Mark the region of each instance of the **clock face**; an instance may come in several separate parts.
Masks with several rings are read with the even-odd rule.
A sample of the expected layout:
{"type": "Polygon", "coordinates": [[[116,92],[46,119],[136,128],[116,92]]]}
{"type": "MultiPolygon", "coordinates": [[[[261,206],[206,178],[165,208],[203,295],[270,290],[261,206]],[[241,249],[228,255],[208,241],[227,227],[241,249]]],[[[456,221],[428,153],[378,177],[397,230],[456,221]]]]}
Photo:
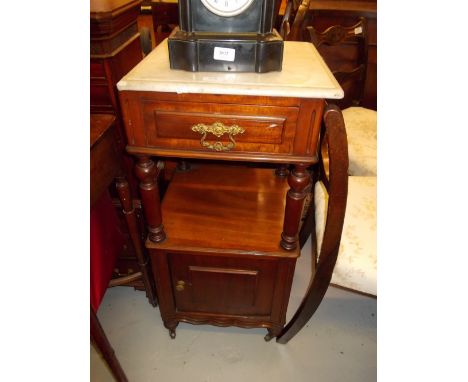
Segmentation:
{"type": "Polygon", "coordinates": [[[201,0],[205,7],[215,14],[220,16],[227,17],[238,15],[248,8],[254,0],[201,0]]]}

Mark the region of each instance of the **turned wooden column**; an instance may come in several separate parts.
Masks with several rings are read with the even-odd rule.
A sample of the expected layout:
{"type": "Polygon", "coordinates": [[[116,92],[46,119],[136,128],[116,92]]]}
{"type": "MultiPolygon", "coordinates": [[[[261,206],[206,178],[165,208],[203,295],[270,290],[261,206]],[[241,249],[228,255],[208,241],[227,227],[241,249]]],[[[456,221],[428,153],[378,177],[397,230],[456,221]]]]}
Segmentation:
{"type": "Polygon", "coordinates": [[[136,174],[140,181],[140,191],[143,209],[149,233],[149,239],[153,242],[157,243],[165,240],[166,236],[162,222],[161,205],[156,175],[157,173],[157,167],[150,157],[146,156],[140,156],[136,165],[136,174]]]}
{"type": "Polygon", "coordinates": [[[135,252],[140,270],[142,274],[143,282],[145,286],[146,295],[150,303],[155,307],[157,306],[157,300],[154,283],[150,270],[148,257],[142,244],[140,231],[138,227],[138,223],[133,204],[129,184],[123,175],[116,178],[116,187],[122,207],[123,214],[124,214],[131,239],[135,252]]]}
{"type": "Polygon", "coordinates": [[[287,194],[286,199],[285,213],[283,226],[283,230],[280,243],[283,248],[287,250],[292,250],[297,247],[298,237],[298,233],[301,215],[305,198],[307,193],[306,189],[310,182],[310,175],[307,170],[308,164],[301,163],[294,166],[294,169],[289,173],[288,182],[289,186],[291,187],[287,194]]]}

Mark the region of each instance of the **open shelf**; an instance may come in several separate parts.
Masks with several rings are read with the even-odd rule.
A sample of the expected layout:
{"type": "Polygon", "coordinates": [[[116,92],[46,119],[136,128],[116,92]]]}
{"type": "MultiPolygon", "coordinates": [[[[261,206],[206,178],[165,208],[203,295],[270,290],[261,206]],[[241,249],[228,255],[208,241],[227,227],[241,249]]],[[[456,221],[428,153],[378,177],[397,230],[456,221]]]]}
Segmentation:
{"type": "Polygon", "coordinates": [[[298,257],[299,251],[287,251],[279,246],[283,224],[286,194],[289,188],[286,178],[279,178],[271,168],[256,168],[244,166],[197,164],[189,172],[177,172],[171,182],[162,203],[163,223],[167,238],[164,242],[156,244],[148,241],[146,245],[150,248],[172,250],[191,250],[195,248],[209,252],[223,253],[223,252],[288,257],[298,257]]]}

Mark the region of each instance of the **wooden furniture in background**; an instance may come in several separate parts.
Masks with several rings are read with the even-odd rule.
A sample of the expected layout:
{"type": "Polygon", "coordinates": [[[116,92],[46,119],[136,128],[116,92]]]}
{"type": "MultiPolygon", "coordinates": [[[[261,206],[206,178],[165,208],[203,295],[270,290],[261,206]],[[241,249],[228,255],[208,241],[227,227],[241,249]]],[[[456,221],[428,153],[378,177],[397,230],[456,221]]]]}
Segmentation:
{"type": "MultiPolygon", "coordinates": [[[[367,36],[368,51],[365,87],[361,105],[377,111],[377,2],[373,0],[362,1],[342,0],[320,0],[316,1],[308,0],[302,0],[299,6],[291,11],[290,18],[285,20],[287,24],[287,35],[282,37],[288,40],[310,41],[310,36],[307,27],[311,26],[321,32],[334,25],[339,25],[350,27],[359,22],[362,17],[366,18],[367,28],[367,36]]],[[[359,45],[350,41],[346,46],[341,46],[337,48],[333,46],[322,46],[319,51],[332,71],[341,70],[347,70],[354,67],[359,55],[359,45]]],[[[292,4],[297,4],[297,0],[289,0],[292,4]]]]}
{"type": "MultiPolygon", "coordinates": [[[[126,141],[116,86],[117,82],[135,66],[143,57],[137,23],[137,18],[140,13],[141,0],[92,0],[90,7],[90,77],[90,114],[110,114],[115,116],[116,136],[120,163],[123,163],[124,172],[129,183],[133,195],[138,198],[138,183],[133,173],[134,161],[125,151],[126,141]]],[[[120,222],[120,228],[125,236],[126,242],[118,259],[115,270],[115,276],[122,276],[132,274],[138,270],[138,262],[125,221],[120,202],[115,187],[111,187],[111,191],[120,222]]],[[[133,203],[140,228],[145,234],[140,201],[134,198],[133,203]]],[[[140,279],[130,284],[139,289],[143,290],[144,286],[140,279]]]]}
{"type": "MultiPolygon", "coordinates": [[[[321,144],[318,179],[322,180],[327,188],[329,196],[327,218],[324,237],[318,262],[316,258],[312,258],[313,272],[307,291],[297,311],[282,331],[277,340],[280,343],[285,344],[299,332],[309,320],[320,304],[328,288],[338,255],[346,208],[348,184],[348,158],[346,132],[342,115],[338,107],[330,105],[326,107],[324,115],[324,127],[321,136],[321,144]],[[327,153],[328,160],[324,164],[322,149],[327,153]]],[[[314,201],[309,209],[309,221],[314,229],[314,201]]],[[[315,230],[311,230],[307,221],[302,228],[315,236],[315,230]]]]}
{"type": "Polygon", "coordinates": [[[170,70],[166,40],[158,46],[130,73],[118,83],[128,142],[127,151],[138,158],[136,173],[140,180],[140,191],[149,234],[146,245],[150,252],[163,321],[173,338],[178,321],[226,326],[263,327],[268,329],[266,341],[277,335],[284,324],[296,258],[299,254],[298,232],[303,203],[311,177],[305,168],[316,162],[321,119],[325,98],[341,98],[343,92],[311,43],[291,42],[285,44],[282,72],[258,73],[194,73],[170,70]],[[238,162],[293,164],[293,169],[287,178],[275,176],[274,171],[249,167],[213,166],[206,165],[175,174],[161,204],[152,156],[238,162]],[[308,70],[317,74],[311,77],[308,70]]]}
{"type": "Polygon", "coordinates": [[[91,205],[95,203],[101,194],[107,190],[110,184],[114,181],[115,177],[121,173],[120,164],[121,158],[119,155],[119,149],[116,143],[115,116],[103,114],[92,114],[90,117],[90,183],[91,205]]]}
{"type": "Polygon", "coordinates": [[[178,0],[151,0],[153,26],[155,35],[155,45],[157,45],[170,35],[175,26],[179,24],[178,0]]]}
{"type": "MultiPolygon", "coordinates": [[[[90,183],[91,187],[90,194],[90,207],[92,208],[99,203],[102,195],[108,192],[109,185],[117,178],[119,193],[135,247],[138,254],[141,267],[141,271],[130,279],[114,280],[112,285],[119,285],[134,280],[136,275],[144,280],[147,296],[150,302],[155,306],[156,298],[152,276],[149,271],[146,258],[144,254],[133,210],[129,206],[130,197],[128,184],[122,173],[120,151],[116,143],[115,117],[111,115],[92,114],[90,120],[90,183]]],[[[96,314],[99,305],[106,288],[91,288],[90,325],[90,331],[91,339],[102,355],[116,380],[120,382],[127,382],[128,380],[102,327],[96,314]],[[92,294],[100,293],[97,296],[92,294]]],[[[90,279],[106,285],[110,282],[111,272],[99,265],[91,268],[92,274],[90,279]]],[[[96,250],[91,252],[91,256],[107,256],[108,252],[96,250]]],[[[105,264],[107,260],[91,258],[91,264],[105,264]]]]}
{"type": "Polygon", "coordinates": [[[321,33],[311,26],[305,27],[312,41],[319,51],[326,46],[333,47],[338,54],[341,48],[347,50],[349,42],[354,42],[357,49],[356,62],[352,65],[334,70],[333,74],[345,91],[345,98],[336,102],[342,109],[348,138],[349,164],[349,175],[363,176],[377,176],[377,114],[375,110],[362,107],[365,90],[368,56],[368,33],[367,20],[361,17],[358,23],[349,27],[334,24],[321,33]]]}
{"type": "Polygon", "coordinates": [[[121,1],[118,8],[112,8],[113,4],[108,7],[96,4],[93,8],[93,4],[99,2],[91,2],[90,25],[91,71],[91,95],[90,99],[91,113],[111,113],[118,116],[117,123],[119,123],[119,103],[115,84],[142,59],[142,55],[137,24],[137,18],[140,12],[140,0],[121,1]]]}
{"type": "Polygon", "coordinates": [[[116,186],[133,248],[137,258],[138,269],[141,273],[141,279],[145,288],[147,298],[152,305],[156,307],[157,301],[153,278],[150,269],[148,258],[142,244],[137,220],[134,209],[131,202],[131,191],[122,168],[121,158],[116,140],[115,121],[115,116],[103,114],[91,114],[90,123],[91,121],[90,136],[91,141],[90,162],[91,206],[95,203],[101,194],[107,190],[110,184],[116,181],[116,186]]]}
{"type": "Polygon", "coordinates": [[[345,91],[345,98],[336,103],[343,109],[352,106],[360,106],[363,100],[365,89],[367,68],[368,56],[368,46],[367,19],[360,17],[359,21],[354,25],[347,27],[340,25],[334,25],[329,27],[323,31],[318,31],[312,26],[307,26],[306,28],[310,36],[310,40],[320,52],[325,46],[336,47],[335,52],[340,52],[339,48],[344,49],[349,42],[356,42],[357,56],[354,65],[348,68],[341,66],[335,70],[331,68],[335,77],[345,91]]]}

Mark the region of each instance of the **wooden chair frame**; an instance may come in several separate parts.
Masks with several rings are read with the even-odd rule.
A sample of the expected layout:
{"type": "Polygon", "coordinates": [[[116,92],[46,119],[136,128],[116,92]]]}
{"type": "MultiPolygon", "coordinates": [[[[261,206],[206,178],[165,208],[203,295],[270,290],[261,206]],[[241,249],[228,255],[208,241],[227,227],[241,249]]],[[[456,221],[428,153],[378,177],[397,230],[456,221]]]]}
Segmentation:
{"type": "MultiPolygon", "coordinates": [[[[339,108],[334,105],[327,105],[324,113],[320,143],[322,149],[319,154],[319,164],[313,182],[321,180],[327,189],[329,197],[327,215],[322,245],[319,258],[312,252],[313,272],[305,295],[298,309],[290,321],[283,329],[276,342],[285,344],[299,332],[309,320],[320,304],[329,286],[339,250],[346,208],[348,185],[348,157],[346,132],[342,114],[339,108]]],[[[307,238],[312,231],[312,245],[316,248],[314,208],[314,203],[312,199],[306,219],[301,229],[301,235],[307,238]]]]}
{"type": "Polygon", "coordinates": [[[362,102],[364,96],[367,70],[368,56],[368,28],[367,19],[363,17],[359,17],[358,22],[351,26],[347,27],[339,25],[335,25],[328,28],[322,32],[318,32],[312,25],[313,12],[309,10],[310,0],[288,0],[284,16],[281,25],[280,33],[284,40],[297,41],[310,41],[318,48],[322,45],[327,45],[331,46],[343,44],[357,44],[357,61],[356,66],[350,70],[343,70],[341,69],[333,71],[334,76],[342,86],[351,81],[355,81],[357,83],[350,95],[346,95],[344,100],[335,102],[342,108],[350,106],[359,106],[362,102]]]}
{"type": "Polygon", "coordinates": [[[310,40],[318,49],[322,45],[327,45],[331,46],[342,45],[350,43],[356,43],[358,51],[356,67],[350,70],[335,70],[333,73],[337,81],[342,85],[350,81],[354,81],[358,84],[355,88],[355,90],[351,95],[351,106],[360,106],[364,95],[367,69],[368,55],[368,32],[367,19],[361,16],[358,22],[351,26],[347,27],[339,25],[335,25],[328,28],[322,32],[318,32],[312,25],[305,28],[309,34],[310,40]]]}
{"type": "MultiPolygon", "coordinates": [[[[90,174],[91,179],[90,208],[94,205],[102,194],[106,191],[111,183],[115,182],[118,194],[138,263],[140,271],[133,274],[110,280],[109,287],[127,284],[141,278],[145,287],[146,296],[153,307],[157,307],[157,297],[153,278],[150,269],[149,259],[143,245],[142,238],[134,208],[130,187],[125,175],[122,159],[118,152],[114,138],[115,116],[93,114],[91,118],[90,137],[91,135],[90,156],[91,167],[90,174]]],[[[116,381],[121,382],[127,382],[128,380],[121,366],[92,306],[90,304],[90,332],[91,338],[97,349],[102,355],[116,381]]]]}
{"type": "Polygon", "coordinates": [[[304,40],[301,35],[302,26],[307,16],[307,12],[309,9],[310,0],[288,0],[282,22],[281,23],[280,34],[284,40],[295,41],[302,41],[304,40]]]}

